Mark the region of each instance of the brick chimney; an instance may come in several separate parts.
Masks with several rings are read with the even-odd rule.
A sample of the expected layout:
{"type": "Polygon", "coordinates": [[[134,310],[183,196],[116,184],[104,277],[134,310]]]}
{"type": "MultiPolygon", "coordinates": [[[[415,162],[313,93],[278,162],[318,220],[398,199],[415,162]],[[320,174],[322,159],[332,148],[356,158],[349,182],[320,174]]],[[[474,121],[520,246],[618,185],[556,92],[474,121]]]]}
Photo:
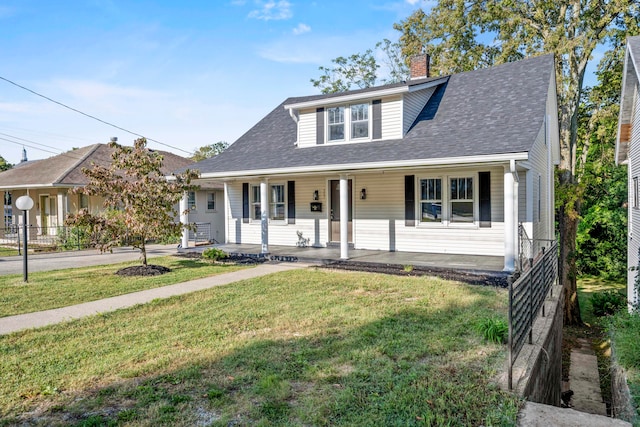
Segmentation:
{"type": "Polygon", "coordinates": [[[430,56],[425,53],[412,56],[410,60],[410,79],[412,80],[429,77],[430,75],[429,68],[430,56]]]}

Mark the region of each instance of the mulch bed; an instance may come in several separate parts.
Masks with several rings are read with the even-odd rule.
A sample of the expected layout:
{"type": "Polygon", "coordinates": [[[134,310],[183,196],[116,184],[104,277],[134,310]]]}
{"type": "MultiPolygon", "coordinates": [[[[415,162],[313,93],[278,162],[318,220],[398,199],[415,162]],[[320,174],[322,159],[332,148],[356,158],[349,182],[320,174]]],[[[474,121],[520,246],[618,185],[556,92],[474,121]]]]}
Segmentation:
{"type": "Polygon", "coordinates": [[[118,270],[115,274],[128,277],[135,276],[155,276],[167,273],[171,271],[171,269],[167,267],[155,265],[139,265],[135,266],[128,267],[118,270]]]}
{"type": "Polygon", "coordinates": [[[336,269],[354,271],[359,271],[407,276],[434,276],[443,279],[463,282],[476,285],[502,287],[505,288],[508,286],[508,276],[499,274],[494,275],[490,274],[467,272],[440,268],[413,266],[410,271],[405,270],[405,266],[394,264],[387,264],[369,263],[353,261],[338,261],[323,266],[322,268],[336,269]]]}

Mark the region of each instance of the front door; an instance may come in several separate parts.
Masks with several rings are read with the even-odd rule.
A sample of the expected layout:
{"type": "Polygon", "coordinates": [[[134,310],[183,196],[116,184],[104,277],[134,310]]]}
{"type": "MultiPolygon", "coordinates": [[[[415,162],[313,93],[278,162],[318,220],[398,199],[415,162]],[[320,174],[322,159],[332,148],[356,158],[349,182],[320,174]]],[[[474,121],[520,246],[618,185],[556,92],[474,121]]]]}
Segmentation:
{"type": "MultiPolygon", "coordinates": [[[[330,180],[330,242],[340,242],[340,180],[330,180]]],[[[348,179],[348,200],[349,206],[348,213],[348,242],[352,244],[352,211],[353,213],[352,205],[352,180],[348,179]]]]}
{"type": "Polygon", "coordinates": [[[45,195],[40,196],[40,205],[41,227],[41,235],[48,235],[48,230],[50,211],[49,197],[45,195]]]}

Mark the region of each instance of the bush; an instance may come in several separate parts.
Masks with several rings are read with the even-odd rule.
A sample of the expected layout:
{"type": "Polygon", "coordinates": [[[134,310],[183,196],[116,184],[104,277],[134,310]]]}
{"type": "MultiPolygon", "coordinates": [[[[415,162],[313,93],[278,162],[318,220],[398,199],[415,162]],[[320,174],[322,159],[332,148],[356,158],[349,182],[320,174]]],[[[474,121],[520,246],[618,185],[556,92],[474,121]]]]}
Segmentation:
{"type": "Polygon", "coordinates": [[[477,331],[481,334],[486,341],[492,342],[498,344],[503,344],[507,342],[509,330],[507,322],[500,318],[484,318],[476,326],[477,331]]]}
{"type": "Polygon", "coordinates": [[[203,258],[213,261],[218,261],[218,260],[227,258],[228,255],[222,250],[218,248],[208,248],[202,254],[203,258]]]}
{"type": "Polygon", "coordinates": [[[600,317],[614,314],[627,305],[626,297],[618,291],[614,290],[595,293],[591,298],[591,302],[594,315],[600,317]]]}

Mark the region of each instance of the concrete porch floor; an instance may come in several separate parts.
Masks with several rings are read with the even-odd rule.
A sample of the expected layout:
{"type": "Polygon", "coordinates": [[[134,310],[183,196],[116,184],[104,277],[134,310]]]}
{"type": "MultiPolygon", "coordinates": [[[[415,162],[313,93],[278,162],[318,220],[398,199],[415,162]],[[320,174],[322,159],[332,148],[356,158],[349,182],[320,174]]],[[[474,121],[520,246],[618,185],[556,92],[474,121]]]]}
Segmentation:
{"type": "MultiPolygon", "coordinates": [[[[509,274],[503,271],[504,257],[473,255],[445,254],[404,252],[395,252],[357,249],[349,248],[349,260],[357,262],[384,264],[408,265],[480,274],[488,274],[498,276],[506,276],[509,274]]],[[[296,261],[325,264],[340,261],[340,247],[308,247],[304,248],[287,246],[269,245],[269,255],[272,260],[296,261]]],[[[258,256],[261,252],[261,245],[245,244],[218,244],[214,245],[191,246],[187,248],[180,248],[178,252],[201,252],[210,247],[215,247],[231,254],[246,254],[258,256]]]]}

